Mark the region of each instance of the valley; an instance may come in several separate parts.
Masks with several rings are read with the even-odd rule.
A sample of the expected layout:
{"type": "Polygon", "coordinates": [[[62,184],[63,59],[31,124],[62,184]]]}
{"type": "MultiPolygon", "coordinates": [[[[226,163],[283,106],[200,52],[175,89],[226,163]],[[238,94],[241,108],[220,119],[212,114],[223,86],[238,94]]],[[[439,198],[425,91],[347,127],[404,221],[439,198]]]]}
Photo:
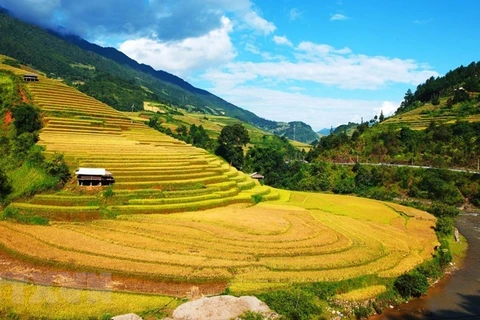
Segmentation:
{"type": "MultiPolygon", "coordinates": [[[[375,277],[367,285],[352,292],[355,299],[386,291],[392,279],[430,258],[438,244],[433,228],[437,219],[422,211],[393,204],[347,196],[294,192],[263,186],[214,155],[158,132],[58,81],[39,76],[39,81],[26,84],[24,89],[34,104],[39,106],[44,124],[37,143],[44,147],[46,157],[61,153],[72,170],[79,167],[102,167],[112,172],[116,182],[110,187],[79,186],[73,177],[61,190],[16,199],[5,209],[17,216],[40,216],[49,220],[48,225],[29,225],[6,221],[0,222],[0,246],[7,256],[30,268],[45,268],[53,278],[64,277],[60,285],[65,288],[60,299],[34,271],[28,281],[38,282],[37,294],[42,291],[42,303],[29,307],[31,299],[20,305],[4,297],[5,307],[23,316],[51,314],[52,303],[67,300],[69,295],[90,296],[90,290],[114,289],[106,296],[114,301],[123,301],[135,291],[131,304],[100,305],[96,312],[120,313],[130,311],[141,312],[170,300],[167,296],[185,297],[185,288],[198,286],[203,294],[219,294],[225,291],[240,295],[280,290],[296,283],[340,281],[367,276],[375,277]],[[106,274],[108,283],[83,286],[68,280],[73,274],[106,274]],[[144,296],[152,291],[152,285],[161,296],[144,296]],[[254,199],[260,196],[261,202],[256,205],[254,199]]],[[[8,268],[1,273],[7,278],[1,284],[3,295],[17,289],[28,297],[36,292],[8,279],[8,268]]],[[[88,300],[81,298],[75,307],[60,311],[52,317],[75,317],[88,308],[88,300]]],[[[1,64],[3,69],[22,76],[26,71],[1,64]]],[[[21,272],[11,280],[26,280],[21,272]]]]}

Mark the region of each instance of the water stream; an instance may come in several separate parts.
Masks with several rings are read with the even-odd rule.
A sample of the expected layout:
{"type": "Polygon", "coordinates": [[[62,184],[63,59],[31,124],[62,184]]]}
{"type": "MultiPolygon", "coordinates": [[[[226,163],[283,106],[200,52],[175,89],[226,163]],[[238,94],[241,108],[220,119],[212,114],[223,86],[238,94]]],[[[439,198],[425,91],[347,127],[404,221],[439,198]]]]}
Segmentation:
{"type": "Polygon", "coordinates": [[[480,319],[480,215],[476,214],[462,214],[457,220],[457,228],[467,239],[469,246],[463,267],[459,270],[455,271],[452,275],[448,275],[428,291],[427,295],[419,299],[414,300],[391,309],[386,310],[382,315],[372,317],[368,320],[426,320],[457,319],[461,320],[466,319],[480,319]]]}

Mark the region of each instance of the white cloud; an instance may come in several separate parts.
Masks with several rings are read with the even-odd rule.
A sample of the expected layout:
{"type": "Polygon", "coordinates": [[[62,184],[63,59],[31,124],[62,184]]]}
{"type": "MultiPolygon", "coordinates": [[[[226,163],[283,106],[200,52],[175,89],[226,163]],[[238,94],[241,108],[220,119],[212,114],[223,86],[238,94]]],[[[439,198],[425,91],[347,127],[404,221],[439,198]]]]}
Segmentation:
{"type": "Polygon", "coordinates": [[[276,36],[276,34],[273,38],[273,41],[278,45],[286,45],[292,47],[293,47],[293,45],[288,39],[286,36],[276,36]]]}
{"type": "Polygon", "coordinates": [[[236,55],[235,50],[229,36],[232,26],[228,18],[222,17],[222,27],[211,31],[207,34],[196,38],[188,38],[178,41],[163,42],[158,40],[143,38],[125,41],[119,47],[118,49],[139,62],[150,65],[156,69],[161,69],[182,76],[187,76],[190,72],[218,65],[232,60],[236,55]]]}
{"type": "MultiPolygon", "coordinates": [[[[257,63],[251,62],[232,62],[216,69],[216,74],[224,73],[233,75],[237,74],[251,74],[254,79],[273,79],[277,81],[305,81],[352,90],[358,89],[373,90],[384,88],[391,84],[398,83],[417,85],[432,76],[439,76],[437,72],[431,70],[428,65],[419,64],[415,60],[384,57],[385,56],[368,56],[354,53],[348,48],[337,49],[331,46],[322,44],[316,44],[309,42],[302,42],[294,49],[294,59],[275,62],[270,61],[257,63]]],[[[216,77],[210,78],[208,72],[204,77],[219,86],[216,77]]]]}
{"type": "Polygon", "coordinates": [[[349,121],[360,122],[362,117],[370,119],[379,114],[375,111],[380,109],[385,105],[394,105],[394,102],[386,101],[379,101],[348,99],[338,99],[314,97],[297,92],[292,93],[251,86],[239,86],[234,88],[224,89],[211,89],[216,94],[218,94],[229,101],[237,105],[247,109],[262,117],[278,121],[283,121],[287,122],[295,120],[302,121],[311,125],[315,131],[323,128],[340,125],[349,121]]]}
{"type": "Polygon", "coordinates": [[[338,14],[335,14],[331,15],[330,20],[331,21],[341,21],[348,20],[348,17],[342,14],[336,13],[338,14]]]}
{"type": "Polygon", "coordinates": [[[303,13],[301,12],[296,8],[291,8],[289,12],[289,19],[292,21],[294,21],[298,19],[302,16],[303,13]]]}
{"type": "Polygon", "coordinates": [[[380,115],[380,112],[383,112],[384,116],[389,116],[393,115],[400,105],[401,102],[383,101],[382,105],[378,108],[374,109],[375,114],[380,115]]]}
{"type": "Polygon", "coordinates": [[[250,27],[255,30],[259,31],[265,35],[269,35],[270,34],[276,30],[276,26],[274,24],[259,16],[255,11],[251,10],[251,11],[247,12],[243,17],[245,23],[250,27]]]}

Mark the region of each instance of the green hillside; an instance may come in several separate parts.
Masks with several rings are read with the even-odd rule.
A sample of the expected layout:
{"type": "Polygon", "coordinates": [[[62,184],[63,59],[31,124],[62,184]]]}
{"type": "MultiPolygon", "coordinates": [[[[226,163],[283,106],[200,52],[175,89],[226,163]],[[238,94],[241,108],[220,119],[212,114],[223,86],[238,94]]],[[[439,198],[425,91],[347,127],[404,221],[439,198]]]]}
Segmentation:
{"type": "MultiPolygon", "coordinates": [[[[74,86],[79,90],[119,110],[128,111],[132,105],[143,106],[144,101],[152,101],[176,107],[209,115],[224,115],[238,119],[268,131],[293,139],[293,132],[283,129],[284,124],[260,118],[253,113],[238,107],[204,90],[196,88],[179,78],[164,71],[155,71],[151,67],[139,64],[113,48],[103,48],[74,37],[63,38],[58,35],[22,22],[10,16],[5,12],[0,12],[0,53],[14,58],[23,64],[44,72],[48,78],[60,78],[66,83],[74,86]]],[[[304,142],[312,142],[316,136],[309,126],[302,124],[297,140],[304,142]]]]}

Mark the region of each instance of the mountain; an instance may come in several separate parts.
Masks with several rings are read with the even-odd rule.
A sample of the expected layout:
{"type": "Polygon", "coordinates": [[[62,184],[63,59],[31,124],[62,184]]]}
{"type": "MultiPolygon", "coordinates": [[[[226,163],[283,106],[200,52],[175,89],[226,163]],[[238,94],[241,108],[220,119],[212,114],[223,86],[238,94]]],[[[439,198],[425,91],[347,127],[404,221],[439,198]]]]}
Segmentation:
{"type": "Polygon", "coordinates": [[[329,135],[335,128],[331,127],[333,128],[324,128],[316,132],[318,135],[325,136],[329,135]]]}
{"type": "Polygon", "coordinates": [[[332,133],[337,135],[340,134],[346,134],[350,137],[358,126],[358,124],[357,123],[349,122],[347,124],[343,124],[335,128],[332,133]]]}
{"type": "Polygon", "coordinates": [[[272,131],[275,135],[284,136],[291,139],[304,142],[309,143],[319,139],[318,133],[317,135],[310,126],[302,122],[298,121],[294,121],[287,123],[279,123],[278,127],[272,131]]]}
{"type": "MultiPolygon", "coordinates": [[[[251,112],[234,105],[204,90],[197,88],[180,78],[165,71],[157,71],[145,64],[140,64],[114,48],[104,48],[86,41],[76,36],[59,34],[51,31],[46,31],[38,27],[20,21],[12,17],[4,10],[0,10],[0,53],[15,58],[21,63],[42,71],[51,78],[59,78],[83,92],[119,110],[129,110],[132,105],[143,106],[144,101],[151,101],[178,107],[200,113],[215,115],[226,115],[244,121],[269,132],[281,131],[285,124],[264,119],[251,112]]],[[[298,137],[311,137],[316,134],[312,131],[298,137]]],[[[286,136],[293,140],[293,133],[287,130],[286,136]]],[[[308,130],[309,126],[303,123],[302,130],[308,130]]]]}
{"type": "MultiPolygon", "coordinates": [[[[425,83],[419,85],[416,92],[408,94],[394,116],[380,122],[371,121],[360,124],[351,123],[338,127],[331,136],[322,137],[317,145],[310,153],[308,157],[309,161],[318,160],[338,162],[354,162],[403,164],[410,164],[439,167],[452,167],[478,170],[478,160],[480,156],[480,79],[480,63],[472,63],[467,67],[460,67],[450,72],[444,77],[427,79],[425,83]],[[429,95],[431,100],[424,101],[429,95]]],[[[479,191],[476,185],[472,190],[479,191]]]]}
{"type": "Polygon", "coordinates": [[[426,103],[430,103],[434,105],[439,105],[442,98],[450,97],[454,100],[458,100],[462,90],[458,91],[456,90],[461,88],[466,91],[471,92],[480,92],[480,61],[478,62],[472,62],[466,67],[463,65],[455,69],[450,71],[443,76],[436,78],[432,77],[426,80],[425,83],[418,85],[414,93],[409,89],[404,96],[404,100],[401,105],[397,110],[395,114],[398,115],[418,108],[422,106],[426,103]]]}

